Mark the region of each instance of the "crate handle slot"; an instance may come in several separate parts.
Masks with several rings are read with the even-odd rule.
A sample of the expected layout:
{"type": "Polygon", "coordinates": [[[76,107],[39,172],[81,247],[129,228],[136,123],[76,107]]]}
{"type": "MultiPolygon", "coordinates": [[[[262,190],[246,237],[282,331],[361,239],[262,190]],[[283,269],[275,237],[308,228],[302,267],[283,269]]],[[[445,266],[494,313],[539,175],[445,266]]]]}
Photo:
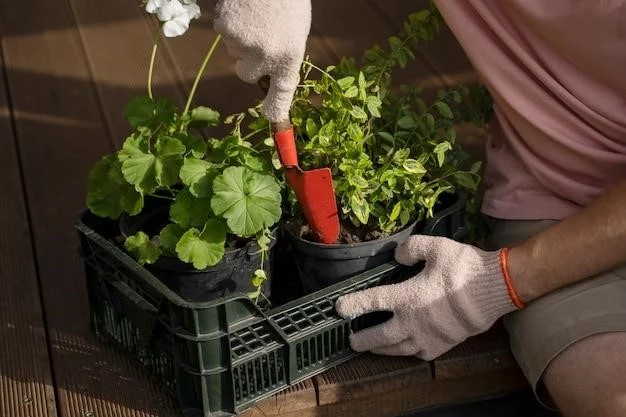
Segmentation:
{"type": "Polygon", "coordinates": [[[117,274],[103,274],[103,277],[110,286],[108,290],[109,299],[115,311],[120,317],[124,317],[132,323],[134,327],[140,330],[142,341],[147,343],[152,336],[158,315],[158,308],[156,307],[128,285],[117,277],[117,274]]]}

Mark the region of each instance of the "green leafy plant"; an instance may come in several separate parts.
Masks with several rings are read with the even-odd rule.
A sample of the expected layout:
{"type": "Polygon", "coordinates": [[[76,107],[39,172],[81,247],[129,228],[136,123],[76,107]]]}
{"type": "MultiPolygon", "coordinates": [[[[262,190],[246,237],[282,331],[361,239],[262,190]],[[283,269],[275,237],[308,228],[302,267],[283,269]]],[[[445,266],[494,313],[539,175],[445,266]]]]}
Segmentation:
{"type": "Polygon", "coordinates": [[[229,116],[223,122],[217,110],[201,106],[192,108],[191,104],[200,78],[220,40],[218,36],[207,53],[195,80],[184,109],[179,112],[168,98],[157,98],[152,95],[151,83],[156,47],[154,47],[148,77],[148,95],[132,99],[125,108],[124,115],[131,128],[131,132],[120,149],[98,161],[91,170],[88,182],[87,207],[98,216],[117,219],[121,216],[136,216],[146,209],[146,199],[158,200],[168,211],[167,219],[156,232],[140,231],[125,238],[124,247],[141,264],[152,264],[162,256],[175,257],[199,270],[218,264],[228,249],[238,247],[254,238],[261,251],[261,266],[250,279],[256,290],[250,296],[259,298],[261,285],[267,278],[263,265],[273,235],[272,230],[281,217],[281,185],[275,176],[271,160],[271,149],[262,142],[254,145],[248,140],[254,134],[269,132],[267,124],[259,120],[256,108],[229,116]],[[242,123],[252,115],[257,116],[247,137],[242,134],[242,123]],[[212,129],[230,125],[230,133],[216,138],[210,135],[212,129]]]}
{"type": "Polygon", "coordinates": [[[465,103],[471,91],[466,87],[460,86],[439,91],[435,99],[427,103],[419,87],[404,86],[394,90],[392,82],[392,69],[406,66],[414,57],[413,49],[419,44],[433,39],[443,22],[435,7],[409,15],[401,35],[390,37],[388,51],[376,45],[365,52],[362,65],[357,65],[354,59],[343,58],[339,65],[321,69],[307,59],[303,64],[303,80],[292,105],[292,122],[296,128],[299,154],[303,168],[331,167],[344,228],[358,231],[361,239],[372,239],[393,233],[412,222],[431,216],[443,193],[476,190],[479,180],[479,162],[465,169],[466,155],[456,142],[455,125],[463,121],[479,118],[475,109],[465,103]]]}

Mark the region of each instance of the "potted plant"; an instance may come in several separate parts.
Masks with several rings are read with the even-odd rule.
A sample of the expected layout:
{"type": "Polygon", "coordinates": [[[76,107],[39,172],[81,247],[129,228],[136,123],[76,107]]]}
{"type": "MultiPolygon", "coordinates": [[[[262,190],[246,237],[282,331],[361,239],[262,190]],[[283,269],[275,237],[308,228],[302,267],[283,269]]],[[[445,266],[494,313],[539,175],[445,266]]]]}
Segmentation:
{"type": "MultiPolygon", "coordinates": [[[[443,90],[430,102],[426,102],[419,88],[402,86],[399,93],[392,85],[392,69],[404,66],[414,56],[411,48],[434,37],[442,21],[435,8],[410,15],[401,35],[390,37],[388,52],[377,46],[365,51],[363,66],[357,66],[354,60],[343,58],[339,65],[321,69],[308,60],[303,63],[303,82],[296,94],[291,114],[297,137],[298,151],[303,169],[331,167],[341,222],[341,236],[338,242],[328,245],[315,242],[309,238],[306,224],[294,203],[288,211],[287,233],[292,242],[300,275],[307,291],[313,291],[393,259],[393,249],[442,208],[450,205],[467,191],[475,190],[479,181],[479,162],[465,170],[465,154],[455,141],[455,124],[468,118],[471,113],[465,100],[469,90],[462,86],[443,90]]],[[[459,209],[465,203],[458,200],[459,209]]]]}
{"type": "MultiPolygon", "coordinates": [[[[183,297],[193,301],[204,301],[235,292],[245,292],[256,300],[269,290],[268,279],[269,251],[275,239],[275,227],[281,216],[281,187],[273,172],[269,148],[262,142],[254,146],[243,136],[241,127],[248,114],[244,113],[231,115],[222,122],[218,112],[208,107],[191,107],[198,82],[219,41],[219,35],[212,44],[198,73],[184,109],[179,112],[169,99],[152,96],[151,81],[157,46],[155,42],[148,77],[148,95],[131,100],[123,112],[132,130],[120,149],[98,161],[90,172],[88,183],[87,207],[97,216],[119,220],[121,244],[136,260],[183,297]],[[216,128],[230,125],[229,134],[212,137],[216,128]]],[[[158,15],[165,36],[176,36],[185,32],[191,19],[200,15],[194,1],[161,2],[152,0],[145,5],[148,11],[158,15]]]]}

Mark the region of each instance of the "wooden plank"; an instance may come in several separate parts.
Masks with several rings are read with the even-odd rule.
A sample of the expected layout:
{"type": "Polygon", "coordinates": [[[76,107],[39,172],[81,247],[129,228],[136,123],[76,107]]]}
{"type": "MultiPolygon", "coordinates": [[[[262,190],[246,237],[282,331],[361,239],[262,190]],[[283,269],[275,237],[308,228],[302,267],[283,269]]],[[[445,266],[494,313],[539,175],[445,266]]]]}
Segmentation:
{"type": "MultiPolygon", "coordinates": [[[[449,86],[461,83],[471,84],[477,82],[477,76],[465,53],[450,30],[446,26],[432,42],[420,46],[416,52],[420,59],[430,70],[439,75],[445,84],[449,86]]],[[[429,8],[429,0],[395,0],[392,8],[387,0],[367,0],[383,17],[397,25],[405,20],[410,13],[429,8]]]]}
{"type": "MultiPolygon", "coordinates": [[[[382,14],[378,4],[359,0],[345,0],[341,1],[325,0],[319,0],[314,3],[314,31],[324,38],[327,45],[336,56],[354,57],[359,62],[365,50],[377,44],[384,48],[388,48],[387,38],[398,33],[405,16],[382,14]],[[358,19],[352,18],[358,10],[358,19]]],[[[441,77],[425,64],[421,56],[417,55],[416,60],[408,64],[406,68],[394,70],[394,85],[409,84],[422,86],[426,93],[436,90],[444,85],[441,77]]],[[[398,7],[395,0],[393,4],[385,1],[383,9],[394,10],[398,7]]],[[[405,0],[398,3],[403,3],[409,0],[405,0]]]]}
{"type": "MultiPolygon", "coordinates": [[[[82,266],[77,254],[77,243],[73,222],[84,206],[86,180],[89,169],[98,158],[111,150],[107,132],[83,49],[69,5],[65,0],[36,0],[29,2],[0,2],[0,23],[10,91],[15,116],[16,132],[23,169],[47,320],[61,416],[174,416],[178,414],[170,399],[137,368],[115,351],[96,341],[89,328],[88,304],[82,266]]],[[[117,54],[124,44],[104,45],[109,54],[117,54]]],[[[109,15],[107,23],[115,19],[109,15]]]]}
{"type": "MultiPolygon", "coordinates": [[[[88,66],[95,86],[107,126],[116,146],[120,145],[131,130],[123,116],[123,110],[127,102],[134,96],[147,96],[147,82],[151,51],[155,39],[162,38],[153,24],[148,19],[149,15],[140,8],[138,2],[123,0],[112,0],[106,1],[68,0],[78,27],[78,33],[83,44],[88,66]],[[103,19],[106,24],[97,23],[103,19]]],[[[167,97],[180,107],[184,105],[180,83],[164,56],[163,40],[160,44],[155,63],[152,84],[155,97],[167,97]]]]}
{"type": "Polygon", "coordinates": [[[11,124],[11,113],[5,87],[4,63],[0,53],[0,149],[0,174],[3,196],[0,200],[0,289],[0,372],[0,416],[21,417],[56,417],[56,405],[46,333],[34,259],[30,227],[27,215],[14,133],[11,124]]]}
{"type": "Polygon", "coordinates": [[[242,416],[249,417],[268,417],[272,416],[289,417],[335,417],[339,415],[354,416],[383,417],[393,417],[413,411],[426,409],[431,407],[476,400],[512,392],[520,389],[525,386],[523,379],[519,374],[503,371],[497,371],[484,374],[465,377],[424,382],[409,383],[363,397],[342,399],[332,403],[304,409],[292,412],[282,412],[268,407],[262,410],[251,409],[242,416]]]}
{"type": "Polygon", "coordinates": [[[434,373],[437,380],[462,377],[497,371],[509,371],[517,374],[518,367],[510,351],[508,336],[502,325],[496,325],[492,330],[469,339],[434,361],[434,373]]]}
{"type": "Polygon", "coordinates": [[[365,354],[329,370],[313,378],[318,389],[318,402],[322,405],[364,397],[397,389],[409,385],[413,386],[432,380],[431,368],[428,363],[411,357],[388,357],[365,354]]]}
{"type": "Polygon", "coordinates": [[[294,385],[283,391],[267,399],[260,401],[253,407],[239,414],[241,417],[254,416],[279,416],[287,413],[291,413],[309,410],[317,407],[316,389],[311,379],[309,379],[294,385]]]}

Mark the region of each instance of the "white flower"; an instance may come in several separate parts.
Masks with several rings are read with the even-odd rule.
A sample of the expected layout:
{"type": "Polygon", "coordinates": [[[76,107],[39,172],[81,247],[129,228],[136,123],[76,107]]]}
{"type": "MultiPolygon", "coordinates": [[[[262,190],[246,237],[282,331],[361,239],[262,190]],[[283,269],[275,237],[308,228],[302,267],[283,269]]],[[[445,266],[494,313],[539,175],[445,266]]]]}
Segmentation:
{"type": "Polygon", "coordinates": [[[169,0],[148,0],[147,4],[146,5],[146,11],[149,13],[153,14],[157,13],[159,9],[165,5],[169,0]]]}
{"type": "Polygon", "coordinates": [[[200,9],[195,0],[149,0],[146,6],[146,11],[156,15],[159,20],[164,23],[162,28],[163,32],[166,37],[173,37],[182,35],[188,30],[190,21],[199,18],[201,14],[200,9]]]}

